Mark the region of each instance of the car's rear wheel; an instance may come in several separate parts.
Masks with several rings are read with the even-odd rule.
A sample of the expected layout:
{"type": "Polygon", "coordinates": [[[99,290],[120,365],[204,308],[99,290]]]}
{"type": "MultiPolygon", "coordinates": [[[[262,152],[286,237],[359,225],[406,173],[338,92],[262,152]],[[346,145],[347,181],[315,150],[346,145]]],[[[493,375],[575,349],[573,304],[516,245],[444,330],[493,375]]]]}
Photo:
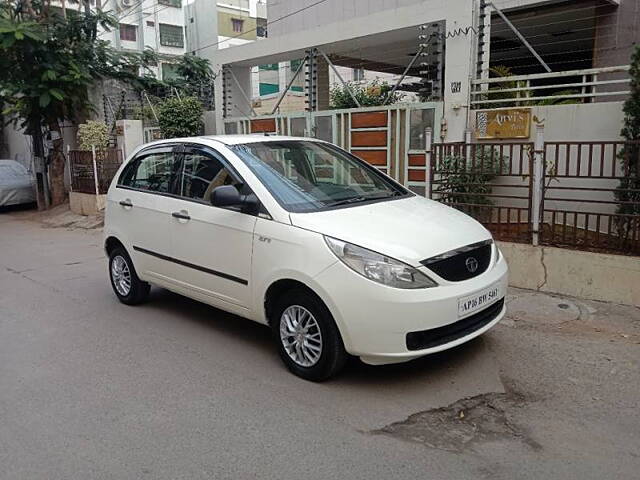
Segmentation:
{"type": "Polygon", "coordinates": [[[320,381],[328,379],[338,373],[344,365],[347,355],[339,332],[329,311],[320,299],[308,291],[301,289],[294,289],[283,294],[277,302],[271,321],[280,356],[291,372],[305,379],[313,381],[320,381]]]}
{"type": "Polygon", "coordinates": [[[109,253],[109,271],[112,288],[118,299],[123,303],[129,305],[135,305],[144,302],[147,298],[151,287],[148,283],[141,281],[138,277],[130,257],[124,249],[120,247],[116,247],[109,253]]]}

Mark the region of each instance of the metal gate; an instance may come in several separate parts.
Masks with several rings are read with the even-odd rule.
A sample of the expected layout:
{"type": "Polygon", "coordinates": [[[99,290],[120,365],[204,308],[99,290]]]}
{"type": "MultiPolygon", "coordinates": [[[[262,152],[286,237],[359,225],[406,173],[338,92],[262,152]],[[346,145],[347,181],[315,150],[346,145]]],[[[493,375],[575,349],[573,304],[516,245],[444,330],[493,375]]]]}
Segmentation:
{"type": "Polygon", "coordinates": [[[354,154],[404,184],[424,195],[426,192],[413,182],[412,176],[407,167],[411,159],[418,155],[424,157],[426,143],[425,132],[428,127],[439,135],[441,104],[437,102],[401,104],[360,108],[270,115],[248,118],[225,118],[225,133],[232,134],[267,133],[318,138],[335,144],[354,154]]]}
{"type": "Polygon", "coordinates": [[[532,242],[532,219],[533,143],[449,143],[447,144],[433,144],[432,148],[427,150],[426,161],[430,166],[430,176],[424,181],[428,186],[429,197],[465,212],[484,224],[498,240],[526,243],[532,242]]]}

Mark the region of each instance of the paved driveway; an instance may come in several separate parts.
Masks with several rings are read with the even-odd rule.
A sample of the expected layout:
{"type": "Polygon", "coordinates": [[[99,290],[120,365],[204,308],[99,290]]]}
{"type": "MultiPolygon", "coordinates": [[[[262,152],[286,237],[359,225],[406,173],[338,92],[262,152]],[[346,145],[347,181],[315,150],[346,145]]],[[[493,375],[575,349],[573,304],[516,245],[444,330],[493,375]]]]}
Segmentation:
{"type": "Polygon", "coordinates": [[[339,379],[323,384],[307,383],[289,374],[281,364],[264,327],[159,289],[153,289],[150,303],[132,308],[119,304],[110,290],[99,230],[46,228],[23,213],[0,214],[0,479],[57,479],[364,478],[632,478],[640,468],[640,417],[638,413],[640,317],[637,309],[563,299],[517,290],[508,298],[514,307],[505,322],[489,334],[451,352],[396,366],[371,368],[353,360],[339,379]]]}

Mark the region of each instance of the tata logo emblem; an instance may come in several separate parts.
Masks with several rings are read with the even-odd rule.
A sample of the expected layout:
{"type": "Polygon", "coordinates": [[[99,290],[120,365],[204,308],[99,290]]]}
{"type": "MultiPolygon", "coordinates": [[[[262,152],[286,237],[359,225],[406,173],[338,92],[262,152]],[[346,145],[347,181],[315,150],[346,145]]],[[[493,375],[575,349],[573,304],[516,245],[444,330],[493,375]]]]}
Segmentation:
{"type": "Polygon", "coordinates": [[[473,257],[468,257],[465,262],[465,265],[467,269],[470,273],[475,273],[477,270],[479,265],[477,259],[473,257]]]}

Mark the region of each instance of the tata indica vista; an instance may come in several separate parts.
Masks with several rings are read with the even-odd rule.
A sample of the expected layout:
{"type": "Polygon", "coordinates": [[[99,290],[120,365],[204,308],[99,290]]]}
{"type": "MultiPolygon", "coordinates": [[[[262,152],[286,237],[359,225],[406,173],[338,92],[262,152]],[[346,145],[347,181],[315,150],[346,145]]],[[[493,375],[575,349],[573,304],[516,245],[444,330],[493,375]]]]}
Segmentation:
{"type": "Polygon", "coordinates": [[[105,222],[105,244],[112,287],[120,302],[131,305],[144,302],[153,284],[271,327],[280,357],[295,375],[318,382],[337,374],[350,354],[371,365],[402,362],[460,345],[489,330],[504,316],[508,266],[488,231],[479,223],[462,212],[415,194],[376,168],[332,144],[314,139],[259,135],[181,138],[159,141],[139,147],[119,169],[109,189],[105,222]]]}

